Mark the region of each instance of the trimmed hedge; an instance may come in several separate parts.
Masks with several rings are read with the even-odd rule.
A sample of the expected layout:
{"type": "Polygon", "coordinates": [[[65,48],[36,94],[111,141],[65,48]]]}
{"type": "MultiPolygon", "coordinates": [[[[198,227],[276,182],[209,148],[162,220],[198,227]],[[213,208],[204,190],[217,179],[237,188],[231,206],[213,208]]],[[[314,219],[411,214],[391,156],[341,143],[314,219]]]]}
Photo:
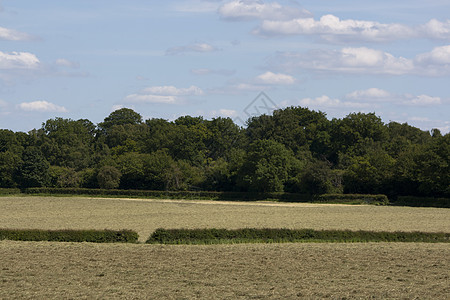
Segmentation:
{"type": "Polygon", "coordinates": [[[378,194],[380,195],[360,194],[324,194],[322,195],[317,195],[315,198],[315,202],[333,203],[350,204],[365,204],[384,205],[389,205],[389,200],[386,195],[378,194]]]}
{"type": "Polygon", "coordinates": [[[50,230],[28,229],[0,229],[0,240],[31,241],[46,241],[69,242],[82,242],[105,243],[136,243],[138,239],[138,235],[136,232],[129,230],[122,230],[118,231],[114,230],[50,230]]]}
{"type": "Polygon", "coordinates": [[[148,239],[145,243],[154,244],[209,244],[232,243],[259,243],[302,242],[426,242],[430,243],[441,242],[447,243],[450,242],[450,233],[401,232],[386,232],[364,231],[338,230],[288,229],[260,229],[250,228],[230,230],[224,229],[165,229],[159,228],[148,239]]]}
{"type": "Polygon", "coordinates": [[[16,188],[0,188],[0,195],[9,195],[20,194],[21,192],[21,190],[16,188]]]}
{"type": "Polygon", "coordinates": [[[97,189],[75,188],[41,188],[29,188],[24,190],[25,193],[30,194],[34,194],[81,195],[114,196],[139,197],[171,199],[199,199],[216,200],[239,201],[277,200],[278,201],[301,202],[307,202],[312,201],[312,196],[301,194],[279,193],[257,193],[235,192],[196,191],[168,191],[146,190],[130,190],[108,189],[97,189]]]}
{"type": "Polygon", "coordinates": [[[330,203],[353,204],[369,204],[384,205],[389,203],[388,198],[384,195],[348,194],[329,194],[313,196],[307,194],[285,193],[260,193],[238,192],[191,191],[163,191],[141,190],[96,189],[74,188],[27,188],[24,192],[28,194],[45,194],[68,195],[110,196],[129,197],[137,197],[163,199],[194,199],[236,201],[262,201],[267,200],[283,202],[307,202],[330,203]]]}
{"type": "Polygon", "coordinates": [[[398,196],[395,200],[391,202],[392,205],[401,206],[426,207],[450,208],[450,198],[437,198],[425,197],[403,196],[398,196]]]}

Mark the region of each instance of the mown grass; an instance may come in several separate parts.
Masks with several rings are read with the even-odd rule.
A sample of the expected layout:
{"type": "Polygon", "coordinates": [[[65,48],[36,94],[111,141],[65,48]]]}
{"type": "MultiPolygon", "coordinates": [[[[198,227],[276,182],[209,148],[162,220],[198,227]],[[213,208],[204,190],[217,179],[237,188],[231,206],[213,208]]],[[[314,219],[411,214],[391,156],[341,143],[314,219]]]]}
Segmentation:
{"type": "Polygon", "coordinates": [[[336,230],[397,231],[450,232],[450,210],[439,208],[423,208],[365,205],[341,205],[297,203],[251,202],[229,202],[217,201],[130,199],[114,199],[79,197],[66,197],[6,196],[0,198],[0,228],[23,228],[48,230],[73,229],[82,230],[86,228],[100,230],[107,228],[114,230],[129,229],[138,232],[142,243],[158,228],[224,228],[228,229],[249,228],[285,228],[294,229],[311,228],[317,230],[336,230]]]}
{"type": "Polygon", "coordinates": [[[251,228],[237,229],[233,230],[223,229],[165,229],[160,228],[153,233],[146,242],[152,244],[156,243],[163,244],[206,244],[241,243],[275,243],[298,242],[413,242],[442,243],[450,242],[450,233],[403,232],[370,231],[332,230],[295,229],[251,228]]]}

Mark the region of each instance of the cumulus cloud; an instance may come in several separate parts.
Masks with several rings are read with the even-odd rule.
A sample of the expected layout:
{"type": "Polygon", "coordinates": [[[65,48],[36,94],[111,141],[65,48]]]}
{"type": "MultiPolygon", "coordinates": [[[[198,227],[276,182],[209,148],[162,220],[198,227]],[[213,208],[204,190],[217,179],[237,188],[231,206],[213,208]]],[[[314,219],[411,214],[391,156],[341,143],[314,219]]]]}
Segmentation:
{"type": "Polygon", "coordinates": [[[176,96],[164,96],[158,95],[138,94],[132,94],[125,97],[125,101],[133,103],[159,103],[170,104],[174,104],[178,101],[176,96]]]}
{"type": "Polygon", "coordinates": [[[442,102],[441,98],[439,97],[434,97],[426,95],[420,95],[416,96],[408,96],[404,98],[406,98],[403,102],[403,104],[411,105],[424,106],[441,104],[442,102]]]}
{"type": "Polygon", "coordinates": [[[431,52],[418,55],[415,59],[418,64],[430,65],[449,65],[450,63],[450,45],[446,45],[448,46],[443,46],[434,48],[431,52]]]}
{"type": "Polygon", "coordinates": [[[26,52],[11,52],[9,53],[0,51],[0,69],[36,69],[40,64],[39,60],[34,54],[26,52]]]}
{"type": "Polygon", "coordinates": [[[431,96],[422,94],[422,95],[401,94],[397,94],[393,93],[377,88],[370,88],[365,90],[357,90],[352,92],[345,95],[344,99],[362,102],[372,103],[388,102],[392,104],[408,105],[417,106],[424,106],[437,105],[442,103],[442,99],[439,97],[431,96]]]}
{"type": "Polygon", "coordinates": [[[131,94],[125,97],[125,102],[138,103],[151,103],[170,104],[174,104],[179,103],[183,100],[183,96],[198,96],[204,94],[203,90],[195,86],[191,86],[187,88],[179,88],[172,86],[154,86],[143,89],[140,93],[131,94]]]}
{"type": "Polygon", "coordinates": [[[326,95],[324,95],[314,98],[305,98],[295,101],[286,101],[281,104],[285,105],[298,105],[306,107],[317,108],[361,108],[370,106],[366,103],[346,101],[341,100],[336,98],[332,98],[326,95]]]}
{"type": "Polygon", "coordinates": [[[337,16],[330,14],[323,15],[319,19],[315,19],[310,12],[297,6],[288,5],[284,5],[277,2],[267,2],[255,0],[234,0],[226,3],[221,6],[218,11],[221,17],[226,20],[238,21],[247,20],[261,20],[260,24],[253,32],[254,34],[268,37],[273,36],[298,35],[304,35],[317,36],[326,41],[335,43],[358,42],[387,42],[401,39],[422,38],[444,40],[450,40],[450,20],[440,21],[436,19],[432,19],[424,24],[412,26],[396,23],[382,23],[374,21],[349,19],[341,19],[337,16]]]}
{"type": "Polygon", "coordinates": [[[204,93],[203,90],[196,86],[191,86],[187,88],[178,88],[174,86],[152,86],[154,87],[149,87],[144,89],[143,92],[147,94],[164,95],[176,96],[185,95],[201,95],[204,93]]]}
{"type": "Polygon", "coordinates": [[[371,100],[376,99],[374,100],[384,99],[388,99],[392,97],[392,95],[390,92],[377,88],[368,88],[370,89],[362,90],[357,90],[350,93],[345,96],[345,98],[350,99],[354,99],[358,100],[363,99],[367,100],[367,99],[371,100]]]}
{"type": "Polygon", "coordinates": [[[209,115],[216,117],[218,116],[225,117],[235,117],[239,114],[238,113],[236,110],[228,109],[219,109],[218,111],[214,110],[209,113],[209,115]]]}
{"type": "Polygon", "coordinates": [[[302,18],[311,16],[310,12],[297,6],[284,6],[276,2],[266,3],[256,0],[235,0],[226,3],[220,7],[218,11],[221,16],[222,17],[227,20],[250,20],[254,19],[277,20],[287,20],[295,18],[302,18]]]}
{"type": "Polygon", "coordinates": [[[307,69],[319,72],[330,72],[354,74],[367,74],[400,75],[411,74],[425,76],[441,76],[450,74],[450,45],[434,48],[431,52],[418,55],[412,59],[401,57],[397,57],[389,53],[379,50],[364,47],[354,48],[345,48],[338,50],[311,50],[305,53],[295,52],[290,52],[278,53],[270,63],[273,68],[278,68],[293,71],[300,69],[307,69]]]}
{"type": "Polygon", "coordinates": [[[10,29],[2,27],[0,27],[0,40],[19,41],[30,40],[34,38],[30,35],[29,34],[10,29]]]}
{"type": "Polygon", "coordinates": [[[60,58],[55,61],[55,64],[58,66],[70,68],[79,68],[79,66],[80,66],[78,62],[69,61],[69,60],[62,58],[60,58]]]}
{"type": "Polygon", "coordinates": [[[219,49],[207,43],[193,43],[195,44],[191,44],[184,46],[179,46],[170,48],[166,50],[166,55],[176,55],[189,52],[207,53],[210,52],[218,51],[219,49]]]}
{"type": "Polygon", "coordinates": [[[61,106],[45,101],[35,101],[31,102],[24,102],[18,105],[18,107],[22,110],[27,111],[48,112],[66,112],[68,111],[65,107],[61,106]]]}
{"type": "Polygon", "coordinates": [[[365,41],[382,42],[395,40],[400,38],[404,39],[412,37],[416,35],[414,29],[404,25],[398,24],[385,24],[371,21],[355,20],[350,19],[346,20],[341,20],[337,17],[331,14],[322,16],[318,21],[311,18],[299,18],[288,20],[264,20],[257,30],[253,33],[267,36],[274,35],[317,35],[326,40],[332,42],[340,42],[356,40],[359,41],[365,41]]]}
{"type": "Polygon", "coordinates": [[[439,39],[446,40],[450,39],[450,20],[447,20],[444,22],[434,19],[431,20],[417,29],[422,36],[435,39],[439,39]]]}
{"type": "Polygon", "coordinates": [[[275,73],[268,71],[258,76],[257,77],[257,81],[261,83],[273,85],[290,85],[295,83],[295,78],[289,75],[280,73],[275,73]]]}

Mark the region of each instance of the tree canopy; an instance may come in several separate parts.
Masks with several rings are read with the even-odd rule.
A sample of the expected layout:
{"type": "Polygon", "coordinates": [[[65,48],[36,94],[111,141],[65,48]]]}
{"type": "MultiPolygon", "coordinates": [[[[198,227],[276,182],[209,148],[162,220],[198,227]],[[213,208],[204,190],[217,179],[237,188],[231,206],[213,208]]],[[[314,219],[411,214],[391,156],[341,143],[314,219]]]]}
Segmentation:
{"type": "Polygon", "coordinates": [[[216,118],[209,120],[202,117],[184,116],[172,121],[155,118],[144,120],[140,114],[129,108],[123,108],[113,112],[97,125],[86,119],[75,120],[60,118],[49,119],[39,128],[26,133],[0,129],[0,187],[31,187],[36,186],[171,190],[202,190],[268,192],[292,192],[316,194],[329,193],[383,193],[390,196],[405,195],[437,196],[450,196],[450,133],[443,134],[437,129],[427,132],[406,124],[391,122],[385,125],[375,113],[352,113],[341,119],[327,119],[325,113],[301,107],[289,107],[274,111],[272,115],[266,114],[250,118],[245,128],[239,126],[229,118],[216,118]]]}

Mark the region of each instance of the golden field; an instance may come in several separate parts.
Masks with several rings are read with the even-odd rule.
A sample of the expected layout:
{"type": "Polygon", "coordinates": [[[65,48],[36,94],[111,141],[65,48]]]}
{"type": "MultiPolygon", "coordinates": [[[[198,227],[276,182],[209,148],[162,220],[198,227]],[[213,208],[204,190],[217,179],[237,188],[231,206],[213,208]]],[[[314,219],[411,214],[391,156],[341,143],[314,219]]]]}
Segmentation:
{"type": "MultiPolygon", "coordinates": [[[[204,245],[162,245],[29,242],[0,241],[0,299],[311,299],[316,298],[349,299],[373,298],[380,299],[447,299],[450,292],[450,244],[396,243],[331,243],[204,245]]],[[[157,227],[172,228],[228,228],[253,227],[335,229],[450,232],[450,213],[449,209],[315,204],[228,202],[169,200],[109,199],[75,197],[0,197],[0,228],[79,229],[135,229],[143,242],[157,227]]]]}

